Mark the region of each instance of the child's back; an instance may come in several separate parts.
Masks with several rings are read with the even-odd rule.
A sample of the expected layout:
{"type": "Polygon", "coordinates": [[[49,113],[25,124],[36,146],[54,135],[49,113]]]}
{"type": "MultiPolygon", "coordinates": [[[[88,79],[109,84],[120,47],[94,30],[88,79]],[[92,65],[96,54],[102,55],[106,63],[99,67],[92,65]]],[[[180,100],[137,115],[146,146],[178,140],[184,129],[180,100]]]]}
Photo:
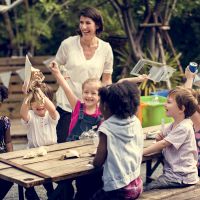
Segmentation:
{"type": "Polygon", "coordinates": [[[103,176],[104,186],[104,190],[107,191],[120,188],[125,186],[138,177],[139,177],[142,158],[143,146],[143,133],[141,125],[139,119],[135,116],[125,119],[120,119],[113,115],[110,118],[103,122],[98,131],[104,133],[107,138],[107,158],[104,164],[104,172],[103,176]]]}
{"type": "Polygon", "coordinates": [[[100,141],[98,146],[97,153],[93,162],[93,165],[97,167],[104,166],[103,171],[103,180],[104,184],[103,188],[94,195],[93,199],[118,199],[120,196],[122,200],[128,198],[134,199],[138,197],[142,191],[142,181],[139,176],[142,159],[143,145],[143,133],[140,121],[135,115],[139,105],[140,94],[136,84],[125,81],[124,82],[110,85],[110,86],[101,88],[99,91],[100,101],[100,108],[105,120],[98,129],[100,141]]]}

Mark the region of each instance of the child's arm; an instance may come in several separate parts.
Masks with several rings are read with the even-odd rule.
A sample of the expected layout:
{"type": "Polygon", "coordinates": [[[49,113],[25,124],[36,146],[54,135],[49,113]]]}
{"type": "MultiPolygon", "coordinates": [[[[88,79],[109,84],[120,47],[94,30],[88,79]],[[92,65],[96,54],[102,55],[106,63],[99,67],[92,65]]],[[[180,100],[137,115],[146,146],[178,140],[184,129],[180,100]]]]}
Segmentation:
{"type": "Polygon", "coordinates": [[[163,139],[164,140],[161,140],[150,146],[144,149],[143,154],[144,155],[148,155],[148,154],[160,152],[162,149],[166,148],[166,147],[171,145],[172,144],[167,141],[163,139]]]}
{"type": "Polygon", "coordinates": [[[52,62],[50,66],[49,67],[52,73],[57,80],[57,81],[61,87],[62,87],[69,102],[72,108],[73,111],[75,107],[78,99],[77,98],[71,89],[63,76],[60,72],[59,67],[58,69],[58,64],[56,62],[52,62]]]}
{"type": "Polygon", "coordinates": [[[186,83],[185,81],[184,86],[186,88],[192,88],[193,82],[194,76],[195,78],[195,73],[190,72],[190,71],[187,67],[185,70],[186,83]]]}
{"type": "Polygon", "coordinates": [[[120,83],[124,81],[129,81],[135,83],[142,82],[148,79],[148,75],[144,74],[142,75],[140,75],[137,77],[123,78],[118,81],[118,83],[120,83]]]}
{"type": "Polygon", "coordinates": [[[98,146],[96,155],[93,161],[93,165],[96,167],[101,167],[104,163],[106,159],[107,155],[107,139],[106,135],[100,132],[99,135],[99,144],[98,146]]]}
{"type": "Polygon", "coordinates": [[[57,118],[57,113],[56,108],[52,101],[44,94],[40,88],[37,88],[37,90],[40,95],[43,99],[44,101],[44,105],[47,110],[48,110],[49,114],[50,115],[52,119],[56,120],[57,118]]]}
{"type": "Polygon", "coordinates": [[[28,113],[29,109],[28,102],[29,96],[26,96],[23,101],[20,111],[20,115],[23,120],[27,122],[30,120],[30,117],[28,113]]]}
{"type": "Polygon", "coordinates": [[[10,129],[9,127],[6,131],[5,137],[5,141],[6,147],[7,152],[9,152],[13,151],[13,147],[11,139],[10,130],[10,129]]]}

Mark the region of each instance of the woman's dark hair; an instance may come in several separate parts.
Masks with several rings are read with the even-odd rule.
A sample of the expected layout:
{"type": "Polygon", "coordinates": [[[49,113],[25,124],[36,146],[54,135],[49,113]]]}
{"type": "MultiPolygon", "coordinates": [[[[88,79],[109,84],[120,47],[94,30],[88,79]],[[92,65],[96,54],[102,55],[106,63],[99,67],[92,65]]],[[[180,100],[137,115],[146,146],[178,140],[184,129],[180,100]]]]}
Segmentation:
{"type": "MultiPolygon", "coordinates": [[[[96,26],[98,26],[98,28],[96,30],[96,34],[99,35],[103,30],[103,19],[99,11],[96,9],[92,7],[89,7],[82,9],[79,14],[79,19],[82,16],[90,18],[95,22],[96,26]]],[[[82,34],[80,30],[79,28],[77,32],[79,35],[83,35],[82,34]]]]}
{"type": "Polygon", "coordinates": [[[99,90],[99,94],[101,103],[106,103],[109,107],[111,113],[115,115],[119,118],[125,118],[133,116],[137,111],[138,107],[140,103],[140,92],[136,84],[127,81],[123,81],[125,82],[112,84],[108,86],[100,88],[99,90]]]}
{"type": "Polygon", "coordinates": [[[0,86],[0,103],[1,103],[6,99],[8,98],[8,90],[5,86],[1,85],[0,86]]]}

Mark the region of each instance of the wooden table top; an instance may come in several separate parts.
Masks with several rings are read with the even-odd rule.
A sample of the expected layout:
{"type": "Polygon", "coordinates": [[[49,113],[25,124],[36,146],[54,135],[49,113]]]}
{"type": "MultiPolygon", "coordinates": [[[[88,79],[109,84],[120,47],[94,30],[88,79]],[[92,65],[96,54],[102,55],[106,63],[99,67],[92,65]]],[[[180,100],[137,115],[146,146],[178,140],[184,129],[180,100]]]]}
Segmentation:
{"type": "MultiPolygon", "coordinates": [[[[0,154],[0,159],[3,159],[0,163],[0,178],[16,183],[24,187],[29,187],[39,185],[45,182],[49,177],[50,181],[54,182],[66,179],[71,178],[90,173],[95,170],[92,165],[88,165],[90,161],[94,158],[91,154],[96,150],[96,146],[91,138],[90,140],[80,140],[76,141],[57,144],[48,146],[48,151],[47,155],[38,157],[27,159],[22,158],[31,150],[29,149],[22,150],[6,153],[0,154]],[[43,176],[38,176],[14,167],[8,164],[3,163],[5,159],[11,162],[23,167],[27,167],[29,170],[33,170],[46,176],[47,178],[46,180],[43,176]],[[74,158],[62,160],[58,159],[69,150],[75,150],[79,152],[80,156],[79,158],[74,158]]],[[[149,146],[152,142],[152,140],[145,140],[144,147],[149,146]]],[[[143,161],[152,158],[150,157],[144,157],[143,161]]]]}

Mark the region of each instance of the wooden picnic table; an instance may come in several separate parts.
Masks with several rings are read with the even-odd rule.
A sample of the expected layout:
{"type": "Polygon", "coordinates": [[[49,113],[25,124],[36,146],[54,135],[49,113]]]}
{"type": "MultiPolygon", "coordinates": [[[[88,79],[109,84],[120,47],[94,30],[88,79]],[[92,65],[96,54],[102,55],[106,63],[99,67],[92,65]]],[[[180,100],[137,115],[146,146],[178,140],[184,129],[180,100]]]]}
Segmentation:
{"type": "MultiPolygon", "coordinates": [[[[92,173],[96,170],[92,165],[89,165],[89,161],[92,161],[94,157],[92,156],[96,148],[96,143],[91,139],[84,140],[80,140],[76,141],[57,144],[48,146],[48,151],[47,155],[28,159],[23,158],[29,151],[34,149],[29,149],[22,150],[6,153],[0,154],[0,178],[10,181],[19,185],[19,199],[24,199],[23,191],[23,187],[28,188],[34,186],[40,185],[46,182],[56,182],[92,173]],[[80,158],[75,158],[60,160],[61,156],[66,153],[67,150],[75,150],[80,153],[80,158]]],[[[151,175],[150,174],[152,170],[151,163],[152,159],[156,159],[160,157],[160,154],[156,154],[149,156],[145,156],[142,161],[147,163],[147,175],[151,175]]],[[[152,140],[145,140],[145,147],[150,145],[152,142],[152,140]]]]}

